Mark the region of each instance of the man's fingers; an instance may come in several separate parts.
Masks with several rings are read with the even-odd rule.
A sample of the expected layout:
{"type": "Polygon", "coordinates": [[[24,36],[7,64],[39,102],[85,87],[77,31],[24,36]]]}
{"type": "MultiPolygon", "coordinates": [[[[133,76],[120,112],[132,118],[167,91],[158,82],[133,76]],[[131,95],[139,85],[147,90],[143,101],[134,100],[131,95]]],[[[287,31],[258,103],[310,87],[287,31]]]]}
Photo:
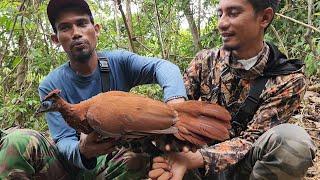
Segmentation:
{"type": "Polygon", "coordinates": [[[165,171],[164,169],[157,169],[149,171],[149,173],[148,174],[150,178],[155,179],[156,179],[162,175],[165,171]]]}
{"type": "Polygon", "coordinates": [[[164,157],[159,156],[154,158],[153,159],[153,163],[168,163],[168,159],[167,161],[164,157]]]}
{"type": "Polygon", "coordinates": [[[168,172],[164,172],[157,180],[168,180],[172,177],[172,173],[168,172]]]}
{"type": "Polygon", "coordinates": [[[182,151],[186,153],[190,151],[190,147],[188,146],[183,146],[182,149],[182,151]]]}
{"type": "Polygon", "coordinates": [[[170,171],[171,168],[170,167],[168,163],[153,163],[152,168],[153,169],[162,169],[170,171]]]}
{"type": "Polygon", "coordinates": [[[165,147],[165,151],[169,151],[167,152],[171,151],[171,148],[170,144],[166,144],[165,147]]]}

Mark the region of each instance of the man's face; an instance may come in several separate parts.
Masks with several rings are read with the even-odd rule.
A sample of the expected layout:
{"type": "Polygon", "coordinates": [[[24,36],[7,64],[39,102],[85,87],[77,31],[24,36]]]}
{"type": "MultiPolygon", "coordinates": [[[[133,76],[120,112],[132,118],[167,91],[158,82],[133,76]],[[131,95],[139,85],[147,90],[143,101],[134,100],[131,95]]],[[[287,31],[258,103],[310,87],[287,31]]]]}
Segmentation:
{"type": "Polygon", "coordinates": [[[60,13],[56,21],[56,27],[57,31],[55,39],[56,39],[56,42],[61,44],[64,50],[68,55],[72,59],[76,61],[83,62],[87,62],[90,58],[97,45],[97,38],[99,34],[99,26],[91,23],[89,15],[86,14],[78,10],[69,10],[60,13]]]}
{"type": "Polygon", "coordinates": [[[223,48],[227,50],[234,50],[245,49],[245,50],[254,46],[262,40],[263,36],[263,28],[259,22],[260,18],[258,13],[256,14],[251,4],[246,0],[220,0],[218,7],[217,13],[219,18],[218,23],[218,27],[219,31],[222,36],[223,44],[223,48]]]}

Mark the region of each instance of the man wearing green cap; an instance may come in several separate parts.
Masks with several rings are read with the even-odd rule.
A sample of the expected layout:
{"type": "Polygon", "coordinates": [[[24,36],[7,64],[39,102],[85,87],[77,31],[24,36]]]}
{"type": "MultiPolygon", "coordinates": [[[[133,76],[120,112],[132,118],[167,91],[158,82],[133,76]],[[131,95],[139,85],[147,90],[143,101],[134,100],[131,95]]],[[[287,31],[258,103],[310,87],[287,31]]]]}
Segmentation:
{"type": "MultiPolygon", "coordinates": [[[[94,23],[93,16],[87,3],[83,0],[50,0],[47,9],[48,17],[54,31],[51,37],[54,43],[61,45],[68,56],[69,61],[48,74],[38,87],[41,100],[51,91],[55,89],[61,89],[60,96],[70,103],[74,104],[94,96],[103,91],[115,90],[122,91],[129,91],[132,87],[142,84],[157,83],[164,89],[164,101],[168,103],[183,101],[186,97],[185,87],[178,67],[167,61],[155,58],[143,57],[124,50],[96,52],[96,47],[100,30],[100,25],[94,23]]],[[[1,135],[0,162],[0,179],[117,179],[142,179],[147,173],[147,167],[150,162],[150,158],[144,154],[136,154],[125,149],[115,150],[115,141],[102,142],[97,142],[98,134],[92,133],[87,135],[83,134],[79,135],[74,129],[67,125],[59,112],[48,112],[46,118],[53,142],[48,140],[36,131],[28,130],[17,130],[10,133],[5,132],[1,135]]]]}
{"type": "Polygon", "coordinates": [[[306,78],[302,71],[303,62],[293,59],[289,61],[273,44],[264,41],[264,35],[274,16],[280,0],[220,0],[217,10],[219,31],[222,37],[223,45],[220,49],[203,50],[197,54],[184,74],[184,78],[188,99],[199,99],[220,104],[227,108],[232,114],[232,128],[230,132],[232,139],[203,148],[195,152],[172,153],[165,157],[157,157],[153,159],[153,170],[149,172],[149,177],[153,179],[180,179],[184,177],[191,177],[186,172],[198,170],[198,177],[210,179],[224,179],[228,180],[237,179],[241,180],[248,179],[289,180],[302,179],[308,168],[313,164],[316,148],[310,137],[304,129],[298,126],[286,123],[300,104],[306,89],[306,78]]]}

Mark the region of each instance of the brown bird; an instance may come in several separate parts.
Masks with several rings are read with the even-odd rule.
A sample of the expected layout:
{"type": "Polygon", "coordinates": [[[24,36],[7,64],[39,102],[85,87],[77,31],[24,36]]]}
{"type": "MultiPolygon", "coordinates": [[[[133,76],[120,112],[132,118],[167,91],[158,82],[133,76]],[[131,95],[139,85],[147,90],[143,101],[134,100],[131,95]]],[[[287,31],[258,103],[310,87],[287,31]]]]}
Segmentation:
{"type": "Polygon", "coordinates": [[[186,141],[195,145],[200,146],[216,141],[223,141],[229,138],[229,133],[231,116],[227,110],[216,104],[211,104],[199,101],[187,101],[170,105],[145,97],[125,92],[115,91],[111,91],[99,94],[89,99],[76,104],[69,104],[59,96],[60,90],[52,90],[42,101],[41,106],[36,113],[55,111],[59,111],[67,123],[79,132],[87,134],[93,131],[97,132],[104,137],[120,138],[122,140],[129,141],[133,139],[137,139],[153,135],[172,134],[181,141],[186,141]]]}

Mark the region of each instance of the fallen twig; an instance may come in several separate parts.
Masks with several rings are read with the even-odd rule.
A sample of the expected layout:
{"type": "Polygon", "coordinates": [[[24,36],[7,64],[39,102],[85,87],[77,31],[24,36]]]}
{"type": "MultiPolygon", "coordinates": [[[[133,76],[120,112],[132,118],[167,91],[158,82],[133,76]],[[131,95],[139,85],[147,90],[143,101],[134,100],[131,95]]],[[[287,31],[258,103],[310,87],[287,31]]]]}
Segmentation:
{"type": "Polygon", "coordinates": [[[313,131],[320,131],[320,129],[312,128],[305,128],[307,127],[303,128],[306,130],[313,131]]]}
{"type": "Polygon", "coordinates": [[[319,122],[319,118],[316,117],[312,115],[306,114],[303,116],[307,119],[315,122],[319,122]]]}
{"type": "Polygon", "coordinates": [[[311,138],[316,140],[319,141],[320,141],[320,138],[310,135],[311,138]]]}
{"type": "Polygon", "coordinates": [[[316,85],[309,86],[308,89],[309,91],[320,92],[320,84],[314,84],[316,85]]]}

